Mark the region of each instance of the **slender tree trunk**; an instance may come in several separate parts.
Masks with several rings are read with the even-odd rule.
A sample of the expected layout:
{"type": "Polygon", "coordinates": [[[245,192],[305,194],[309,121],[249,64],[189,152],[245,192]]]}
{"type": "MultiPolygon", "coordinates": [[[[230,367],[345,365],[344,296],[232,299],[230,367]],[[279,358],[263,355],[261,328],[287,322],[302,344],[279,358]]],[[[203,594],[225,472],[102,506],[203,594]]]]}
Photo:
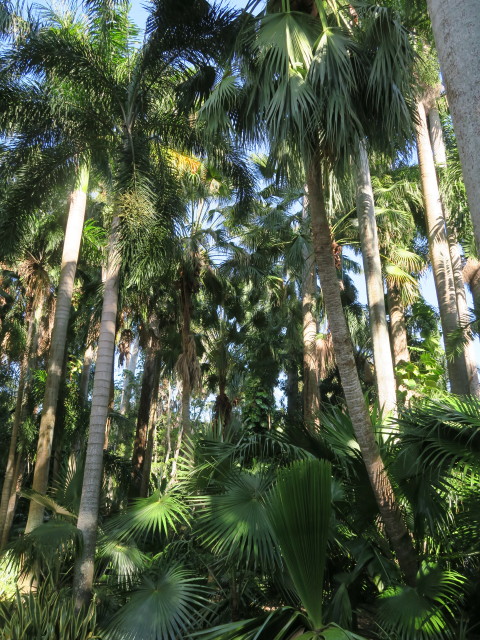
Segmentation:
{"type": "Polygon", "coordinates": [[[402,362],[410,362],[410,356],[408,348],[406,324],[404,309],[401,299],[401,295],[397,286],[389,283],[387,278],[387,297],[389,309],[392,350],[393,358],[395,366],[402,362]]]}
{"type": "Polygon", "coordinates": [[[376,384],[380,408],[388,414],[395,413],[396,409],[396,385],[385,305],[384,285],[382,272],[373,193],[370,172],[368,155],[363,141],[359,145],[359,165],[357,171],[357,214],[368,301],[370,328],[372,337],[376,384]]]}
{"type": "MultiPolygon", "coordinates": [[[[8,539],[10,528],[7,522],[12,488],[15,482],[15,467],[17,455],[17,445],[20,428],[25,416],[25,410],[31,378],[31,373],[35,365],[38,342],[39,327],[42,316],[45,298],[40,292],[35,299],[35,307],[29,314],[30,318],[28,324],[27,339],[24,353],[21,361],[19,383],[17,393],[15,410],[3,486],[0,504],[0,537],[1,541],[8,539]]],[[[0,551],[4,546],[0,541],[0,551]]]]}
{"type": "Polygon", "coordinates": [[[463,276],[464,280],[468,285],[473,298],[474,308],[476,316],[480,319],[480,261],[474,258],[469,257],[463,269],[463,276]]]}
{"type": "Polygon", "coordinates": [[[171,476],[169,486],[173,485],[175,483],[177,470],[177,464],[181,448],[184,431],[182,423],[179,427],[176,446],[174,453],[171,472],[171,476]]]}
{"type": "Polygon", "coordinates": [[[317,338],[317,321],[315,315],[315,299],[316,279],[315,256],[312,254],[305,256],[302,278],[302,309],[303,331],[303,406],[304,420],[306,425],[318,427],[320,406],[319,376],[320,368],[318,359],[317,338]]]}
{"type": "Polygon", "coordinates": [[[150,406],[150,410],[148,430],[148,435],[145,459],[141,476],[140,497],[147,497],[150,481],[151,469],[155,447],[157,419],[160,401],[159,394],[159,383],[157,386],[157,392],[150,406]]]}
{"type": "Polygon", "coordinates": [[[478,0],[426,0],[430,15],[444,83],[446,87],[448,100],[456,136],[477,246],[480,248],[480,75],[480,20],[478,0]]]}
{"type": "Polygon", "coordinates": [[[439,167],[445,167],[447,163],[446,152],[441,122],[438,109],[433,105],[428,112],[428,124],[430,137],[435,164],[439,167]]]}
{"type": "Polygon", "coordinates": [[[81,554],[75,566],[74,579],[74,591],[77,609],[87,603],[90,597],[94,573],[94,560],[103,465],[103,451],[105,431],[107,419],[115,341],[121,259],[118,248],[119,220],[116,215],[113,220],[109,241],[107,270],[106,277],[94,380],[88,440],[81,500],[77,525],[83,536],[83,546],[81,554]]]}
{"type": "Polygon", "coordinates": [[[91,344],[87,346],[85,351],[84,356],[81,374],[79,385],[79,395],[83,406],[87,406],[88,402],[88,396],[90,376],[93,363],[94,362],[95,352],[94,346],[91,344]]]}
{"type": "Polygon", "coordinates": [[[131,351],[124,371],[124,377],[121,401],[120,412],[123,416],[127,413],[130,407],[130,402],[132,390],[132,382],[134,378],[138,360],[139,350],[139,339],[137,335],[132,343],[131,351]]]}
{"type": "MultiPolygon", "coordinates": [[[[427,122],[423,102],[418,102],[417,144],[421,181],[430,254],[439,307],[440,317],[445,345],[448,352],[448,342],[450,334],[459,328],[459,322],[455,287],[450,256],[450,251],[446,234],[444,217],[428,130],[427,122]]],[[[451,358],[447,358],[448,373],[452,392],[456,394],[466,394],[470,392],[469,378],[464,351],[451,358]]]]}
{"type": "MultiPolygon", "coordinates": [[[[39,433],[35,467],[32,488],[39,493],[44,494],[47,490],[51,452],[56,413],[67,334],[75,276],[81,241],[85,215],[89,173],[88,166],[82,165],[79,170],[76,187],[72,194],[64,242],[60,278],[47,369],[47,377],[39,433]]],[[[31,500],[26,528],[27,533],[43,522],[44,507],[38,503],[31,500]]]]}
{"type": "MultiPolygon", "coordinates": [[[[457,238],[456,230],[452,223],[450,213],[447,207],[443,206],[444,215],[446,226],[448,243],[455,289],[458,316],[461,326],[466,326],[470,320],[470,315],[466,296],[465,285],[462,272],[462,261],[457,238]]],[[[431,106],[428,115],[428,121],[431,145],[437,170],[445,168],[447,163],[445,143],[439,113],[436,106],[431,106]]],[[[470,395],[478,397],[480,393],[480,389],[474,345],[471,340],[464,347],[470,395]]]]}
{"type": "MultiPolygon", "coordinates": [[[[465,327],[470,321],[470,313],[466,295],[465,282],[463,277],[462,262],[461,256],[455,230],[451,226],[449,222],[449,217],[447,212],[446,219],[449,245],[455,288],[458,315],[461,326],[465,327]]],[[[471,339],[464,347],[465,357],[469,382],[469,389],[471,396],[480,397],[480,389],[475,351],[474,343],[471,339]]]]}
{"type": "Polygon", "coordinates": [[[0,549],[4,549],[8,542],[10,532],[15,514],[18,498],[18,494],[20,493],[23,480],[23,475],[26,463],[24,455],[20,451],[17,455],[11,488],[11,492],[9,497],[5,522],[1,536],[0,545],[0,549]]]}
{"type": "Polygon", "coordinates": [[[112,424],[112,419],[111,414],[114,409],[115,394],[114,373],[114,357],[112,360],[110,386],[108,406],[107,414],[107,418],[105,427],[104,436],[103,450],[106,451],[108,450],[110,436],[110,432],[112,424]]]}
{"type": "Polygon", "coordinates": [[[397,557],[401,569],[408,583],[413,585],[416,579],[417,563],[412,543],[397,503],[375,439],[370,417],[363,394],[355,362],[353,347],[342,304],[340,287],[332,247],[332,239],[325,206],[319,157],[307,168],[307,177],[314,247],[324,302],[329,322],[338,367],[349,413],[370,481],[386,531],[397,557]]]}
{"type": "Polygon", "coordinates": [[[140,399],[137,419],[136,430],[132,460],[132,480],[130,488],[130,497],[140,497],[147,444],[147,436],[152,416],[152,410],[156,405],[158,397],[160,378],[160,370],[161,360],[156,339],[150,336],[147,348],[142,380],[140,399]]]}

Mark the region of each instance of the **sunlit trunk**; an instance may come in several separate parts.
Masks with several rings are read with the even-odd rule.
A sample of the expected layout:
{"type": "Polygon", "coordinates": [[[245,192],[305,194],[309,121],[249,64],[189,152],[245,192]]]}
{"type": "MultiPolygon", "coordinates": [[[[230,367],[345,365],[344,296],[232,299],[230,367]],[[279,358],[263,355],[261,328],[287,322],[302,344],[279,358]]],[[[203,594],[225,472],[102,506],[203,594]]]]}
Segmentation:
{"type": "MultiPolygon", "coordinates": [[[[72,193],[65,235],[55,314],[47,367],[47,377],[40,424],[35,466],[32,488],[43,495],[47,490],[51,452],[62,369],[64,358],[75,276],[79,254],[86,208],[87,193],[89,177],[89,168],[83,164],[79,170],[75,189],[72,193]]],[[[31,500],[26,528],[27,533],[43,522],[44,508],[41,504],[31,500]]]]}
{"type": "Polygon", "coordinates": [[[381,263],[373,193],[370,172],[368,154],[362,141],[359,145],[359,152],[357,172],[357,215],[359,226],[359,231],[367,293],[370,325],[372,340],[376,383],[380,408],[388,414],[396,412],[396,384],[393,365],[388,325],[386,316],[384,286],[381,263]]]}
{"type": "Polygon", "coordinates": [[[426,0],[430,15],[444,83],[446,87],[448,100],[457,141],[460,158],[477,245],[480,249],[480,79],[480,25],[478,0],[426,0]]]}
{"type": "Polygon", "coordinates": [[[89,600],[93,583],[95,549],[103,465],[103,451],[110,393],[115,341],[121,259],[118,247],[119,235],[119,219],[115,216],[112,223],[108,249],[108,260],[104,290],[103,303],[92,396],[92,405],[89,426],[89,431],[81,499],[77,525],[83,536],[83,545],[81,554],[75,565],[74,580],[74,593],[78,609],[89,600]]]}
{"type": "Polygon", "coordinates": [[[398,286],[389,283],[387,279],[387,296],[390,319],[390,325],[392,349],[394,364],[396,366],[402,362],[410,362],[410,356],[408,348],[406,323],[405,318],[405,311],[401,299],[401,295],[398,286]]]}
{"type": "MultiPolygon", "coordinates": [[[[448,352],[449,336],[460,327],[457,309],[456,291],[450,255],[450,250],[446,233],[444,216],[430,142],[424,104],[420,101],[417,106],[418,110],[418,120],[416,126],[418,155],[429,247],[444,341],[448,352]]],[[[452,392],[461,395],[470,393],[470,383],[464,351],[447,359],[448,374],[452,392]]]]}
{"type": "Polygon", "coordinates": [[[475,313],[478,319],[480,317],[480,261],[473,257],[469,257],[463,269],[463,277],[471,292],[473,299],[475,313]]]}
{"type": "Polygon", "coordinates": [[[396,555],[401,569],[408,583],[413,585],[416,579],[417,563],[414,549],[382,460],[374,435],[370,417],[363,393],[355,362],[353,347],[342,304],[340,287],[332,247],[332,239],[325,206],[319,158],[306,168],[314,247],[320,281],[337,363],[348,410],[370,481],[386,531],[396,555]]]}
{"type": "Polygon", "coordinates": [[[446,151],[441,122],[438,109],[433,105],[428,111],[428,124],[430,137],[435,164],[439,167],[445,167],[447,162],[446,151]]]}
{"type": "Polygon", "coordinates": [[[80,399],[83,405],[87,407],[88,401],[89,384],[92,366],[94,362],[95,354],[95,350],[93,345],[89,344],[85,350],[81,374],[79,385],[79,393],[80,399]]]}

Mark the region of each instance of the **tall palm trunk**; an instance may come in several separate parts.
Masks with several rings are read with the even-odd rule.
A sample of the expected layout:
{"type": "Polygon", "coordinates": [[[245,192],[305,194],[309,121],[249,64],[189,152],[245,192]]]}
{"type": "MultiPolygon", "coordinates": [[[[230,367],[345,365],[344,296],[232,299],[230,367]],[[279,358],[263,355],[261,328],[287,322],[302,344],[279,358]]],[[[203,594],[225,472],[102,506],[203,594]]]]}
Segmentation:
{"type": "Polygon", "coordinates": [[[79,385],[79,392],[80,400],[83,406],[87,406],[88,402],[88,396],[90,377],[92,367],[94,360],[95,354],[95,350],[93,344],[89,344],[86,349],[84,355],[82,368],[80,380],[79,385]]]}
{"type": "Polygon", "coordinates": [[[332,239],[325,206],[319,158],[306,168],[314,247],[325,306],[328,318],[338,367],[349,413],[370,481],[386,531],[396,555],[401,569],[409,584],[415,584],[417,564],[412,542],[398,506],[375,439],[370,417],[363,394],[355,362],[353,347],[342,304],[340,287],[332,249],[332,239]]]}
{"type": "Polygon", "coordinates": [[[157,341],[153,336],[150,336],[147,348],[143,373],[134,444],[132,460],[132,480],[130,488],[130,493],[131,497],[140,497],[147,445],[147,436],[152,415],[152,410],[156,405],[158,397],[160,378],[160,370],[161,360],[159,351],[157,341]]]}
{"type": "Polygon", "coordinates": [[[8,542],[9,536],[15,513],[18,497],[22,486],[24,470],[26,465],[26,458],[20,451],[17,456],[12,480],[5,521],[0,541],[0,549],[4,549],[8,542]]]}
{"type": "Polygon", "coordinates": [[[156,388],[156,392],[150,405],[148,428],[148,434],[146,450],[142,473],[141,476],[140,497],[147,497],[150,480],[152,462],[155,449],[156,433],[156,424],[158,411],[160,402],[159,393],[159,380],[156,388]]]}
{"type": "Polygon", "coordinates": [[[359,225],[359,232],[367,291],[370,325],[370,329],[372,337],[376,384],[380,408],[388,414],[396,411],[396,385],[385,305],[385,298],[375,211],[368,156],[365,145],[362,141],[359,145],[359,163],[357,171],[357,214],[359,225]]]}
{"type": "Polygon", "coordinates": [[[16,483],[15,470],[20,457],[17,453],[17,445],[20,428],[24,418],[26,402],[31,379],[31,375],[36,357],[36,338],[42,316],[45,297],[40,291],[34,301],[34,308],[28,313],[29,319],[26,344],[20,367],[19,383],[17,392],[14,418],[1,497],[0,506],[0,548],[1,550],[8,539],[10,528],[8,523],[12,492],[16,483]]]}
{"type": "Polygon", "coordinates": [[[319,426],[318,418],[320,409],[320,402],[319,377],[320,367],[318,359],[317,338],[317,321],[315,315],[315,297],[316,279],[315,256],[311,252],[305,259],[302,276],[302,309],[303,331],[303,400],[304,420],[306,425],[314,425],[319,426]]]}
{"type": "Polygon", "coordinates": [[[447,162],[446,151],[441,122],[438,110],[435,105],[429,108],[428,113],[428,124],[432,148],[434,156],[435,164],[440,167],[445,167],[447,162]]]}
{"type": "MultiPolygon", "coordinates": [[[[424,104],[420,101],[417,106],[418,114],[418,120],[416,125],[417,145],[426,223],[430,254],[438,302],[443,335],[447,350],[450,334],[459,328],[456,294],[450,255],[450,250],[446,234],[444,217],[433,156],[431,148],[424,104]]],[[[468,394],[470,390],[470,383],[465,356],[464,352],[447,359],[448,373],[452,392],[458,394],[468,394]]]]}
{"type": "Polygon", "coordinates": [[[120,414],[125,415],[130,407],[130,401],[132,390],[132,384],[137,365],[139,352],[139,339],[137,335],[132,343],[130,352],[126,364],[124,372],[124,378],[123,385],[120,408],[120,414]]]}
{"type": "MultiPolygon", "coordinates": [[[[66,344],[67,332],[71,308],[71,303],[85,215],[89,173],[88,165],[82,164],[79,169],[76,187],[72,193],[65,235],[55,314],[47,367],[47,377],[41,417],[34,474],[32,488],[43,495],[47,490],[52,443],[55,424],[57,404],[66,344]]],[[[28,518],[25,532],[29,532],[43,522],[44,506],[32,500],[30,504],[28,518]]]]}
{"type": "Polygon", "coordinates": [[[478,0],[426,0],[430,15],[444,83],[446,87],[448,100],[456,136],[477,246],[480,248],[480,75],[480,25],[478,0]]]}
{"type": "Polygon", "coordinates": [[[117,309],[118,305],[119,279],[121,260],[118,248],[119,219],[116,215],[113,220],[109,241],[107,266],[102,311],[92,398],[92,403],[82,491],[77,527],[82,532],[83,540],[82,552],[75,566],[74,581],[74,592],[78,609],[89,600],[93,583],[95,547],[103,466],[103,451],[109,401],[115,342],[117,309]]]}
{"type": "MultiPolygon", "coordinates": [[[[466,297],[465,284],[462,271],[462,260],[457,239],[456,231],[452,222],[448,209],[445,205],[443,208],[446,226],[456,297],[458,318],[461,325],[466,326],[470,320],[470,314],[466,297]]],[[[437,171],[447,166],[446,150],[442,128],[438,110],[434,104],[428,111],[428,123],[432,150],[437,171]]],[[[475,351],[473,342],[469,341],[464,347],[470,393],[474,396],[479,396],[480,392],[475,351]]]]}

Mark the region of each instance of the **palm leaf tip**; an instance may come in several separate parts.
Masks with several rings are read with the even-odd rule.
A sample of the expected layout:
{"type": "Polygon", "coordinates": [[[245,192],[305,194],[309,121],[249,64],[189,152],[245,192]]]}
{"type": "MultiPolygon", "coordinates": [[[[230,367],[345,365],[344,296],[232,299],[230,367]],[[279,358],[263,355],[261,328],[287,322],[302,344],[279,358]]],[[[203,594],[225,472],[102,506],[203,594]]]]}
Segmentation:
{"type": "Polygon", "coordinates": [[[322,625],[322,611],[323,579],[325,567],[331,505],[331,464],[322,460],[303,460],[295,463],[279,472],[277,482],[269,502],[269,514],[273,529],[277,537],[282,554],[299,596],[315,629],[322,625]]]}

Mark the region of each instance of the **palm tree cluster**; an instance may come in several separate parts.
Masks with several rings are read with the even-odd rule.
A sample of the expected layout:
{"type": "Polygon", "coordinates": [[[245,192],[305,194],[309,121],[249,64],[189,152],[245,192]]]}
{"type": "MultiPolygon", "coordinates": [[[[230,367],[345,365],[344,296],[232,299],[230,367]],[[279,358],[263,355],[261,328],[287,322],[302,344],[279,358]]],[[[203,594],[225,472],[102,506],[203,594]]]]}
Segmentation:
{"type": "Polygon", "coordinates": [[[475,0],[270,0],[235,9],[206,0],[150,0],[145,30],[133,23],[128,0],[82,0],[46,7],[0,0],[0,476],[0,639],[102,640],[358,640],[480,638],[479,577],[480,389],[475,338],[480,332],[480,111],[480,14],[475,0]]]}

